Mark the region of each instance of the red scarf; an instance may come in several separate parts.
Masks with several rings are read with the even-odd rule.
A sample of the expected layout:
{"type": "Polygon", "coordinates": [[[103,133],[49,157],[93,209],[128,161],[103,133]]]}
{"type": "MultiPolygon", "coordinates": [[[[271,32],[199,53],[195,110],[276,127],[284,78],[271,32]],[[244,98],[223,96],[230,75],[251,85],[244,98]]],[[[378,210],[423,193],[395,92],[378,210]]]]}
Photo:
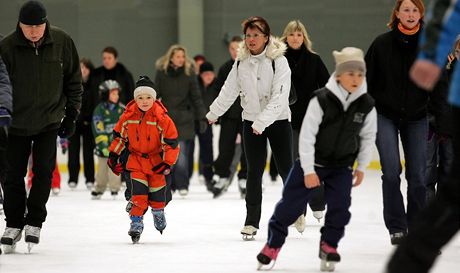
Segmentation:
{"type": "Polygon", "coordinates": [[[408,35],[413,35],[417,33],[420,29],[420,21],[413,29],[409,29],[405,28],[399,21],[398,26],[398,28],[403,34],[408,35]]]}

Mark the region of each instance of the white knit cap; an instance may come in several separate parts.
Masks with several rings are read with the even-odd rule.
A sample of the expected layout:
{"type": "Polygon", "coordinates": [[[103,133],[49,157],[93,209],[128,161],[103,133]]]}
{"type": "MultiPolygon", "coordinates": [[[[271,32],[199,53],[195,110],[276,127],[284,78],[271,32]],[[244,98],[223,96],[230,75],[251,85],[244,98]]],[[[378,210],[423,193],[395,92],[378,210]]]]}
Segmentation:
{"type": "Polygon", "coordinates": [[[155,91],[153,82],[146,76],[141,76],[139,80],[136,83],[136,87],[134,91],[134,98],[136,98],[141,95],[150,95],[155,101],[157,92],[155,91]]]}
{"type": "Polygon", "coordinates": [[[358,70],[364,73],[366,72],[366,68],[365,64],[363,51],[361,49],[353,47],[346,47],[339,51],[333,51],[333,55],[335,59],[336,65],[336,75],[339,75],[347,71],[354,70],[358,70]]]}

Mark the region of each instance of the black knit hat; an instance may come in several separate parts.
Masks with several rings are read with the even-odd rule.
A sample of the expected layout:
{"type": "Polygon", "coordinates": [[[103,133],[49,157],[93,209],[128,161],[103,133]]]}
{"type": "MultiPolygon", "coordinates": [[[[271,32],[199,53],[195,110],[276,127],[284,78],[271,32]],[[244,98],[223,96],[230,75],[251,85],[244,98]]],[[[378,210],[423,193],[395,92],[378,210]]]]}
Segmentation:
{"type": "Polygon", "coordinates": [[[46,10],[44,6],[41,2],[35,1],[28,1],[21,7],[18,20],[22,23],[26,25],[40,25],[47,22],[47,15],[46,10]]]}
{"type": "Polygon", "coordinates": [[[214,69],[213,65],[209,62],[205,62],[200,65],[199,74],[200,72],[200,74],[204,72],[210,71],[214,72],[214,69]]]}
{"type": "Polygon", "coordinates": [[[136,83],[136,87],[133,93],[135,99],[138,95],[147,94],[151,96],[155,99],[156,99],[156,95],[155,86],[148,76],[140,76],[139,80],[136,83]]]}

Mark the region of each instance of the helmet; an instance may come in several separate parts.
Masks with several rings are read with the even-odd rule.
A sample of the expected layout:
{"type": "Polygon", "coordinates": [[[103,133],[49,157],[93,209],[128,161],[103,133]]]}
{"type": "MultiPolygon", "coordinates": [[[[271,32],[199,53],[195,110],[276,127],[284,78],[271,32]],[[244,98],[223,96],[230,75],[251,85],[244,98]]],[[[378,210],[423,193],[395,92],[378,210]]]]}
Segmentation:
{"type": "Polygon", "coordinates": [[[121,90],[121,88],[117,81],[113,80],[106,80],[99,85],[99,93],[101,101],[105,101],[108,100],[110,90],[116,89],[121,90]]]}

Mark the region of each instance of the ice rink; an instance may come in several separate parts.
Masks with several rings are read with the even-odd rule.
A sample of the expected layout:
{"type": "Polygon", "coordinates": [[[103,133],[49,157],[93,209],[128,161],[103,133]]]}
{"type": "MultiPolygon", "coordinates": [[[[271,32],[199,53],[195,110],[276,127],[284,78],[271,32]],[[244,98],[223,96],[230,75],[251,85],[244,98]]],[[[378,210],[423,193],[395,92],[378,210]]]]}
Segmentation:
{"type": "MultiPolygon", "coordinates": [[[[213,199],[196,177],[193,178],[190,193],[185,199],[176,195],[166,209],[168,226],[162,236],[155,230],[151,213],[146,213],[144,221],[145,227],[139,244],[133,245],[127,233],[130,221],[124,209],[126,203],[121,195],[114,201],[108,192],[99,200],[91,200],[90,194],[81,182],[75,191],[70,191],[66,184],[68,174],[63,174],[62,192],[57,196],[51,196],[48,205],[48,217],[42,231],[40,244],[34,247],[31,254],[26,254],[27,247],[24,241],[19,242],[15,254],[0,255],[0,273],[44,272],[43,273],[137,272],[177,273],[190,272],[256,272],[256,256],[263,246],[267,235],[267,222],[281,193],[281,178],[275,183],[271,182],[268,176],[264,177],[265,187],[261,227],[255,241],[243,241],[239,232],[245,222],[245,204],[239,195],[235,180],[226,194],[217,199],[213,199]]],[[[381,184],[378,171],[368,171],[363,185],[353,190],[352,215],[351,223],[347,227],[345,236],[338,249],[343,261],[336,266],[336,272],[367,273],[382,272],[389,255],[393,250],[382,217],[381,184]]],[[[307,228],[302,236],[292,226],[287,242],[280,253],[273,272],[319,272],[318,245],[320,224],[309,214],[307,218],[307,228]]],[[[458,235],[444,250],[432,273],[458,272],[460,252],[460,239],[458,235]]],[[[0,227],[3,233],[5,223],[2,217],[0,227]]]]}

